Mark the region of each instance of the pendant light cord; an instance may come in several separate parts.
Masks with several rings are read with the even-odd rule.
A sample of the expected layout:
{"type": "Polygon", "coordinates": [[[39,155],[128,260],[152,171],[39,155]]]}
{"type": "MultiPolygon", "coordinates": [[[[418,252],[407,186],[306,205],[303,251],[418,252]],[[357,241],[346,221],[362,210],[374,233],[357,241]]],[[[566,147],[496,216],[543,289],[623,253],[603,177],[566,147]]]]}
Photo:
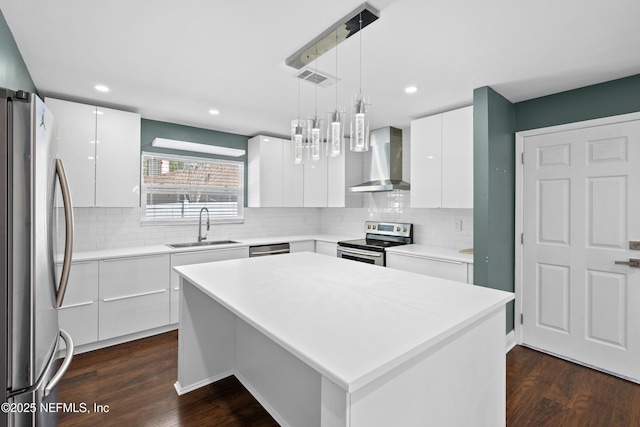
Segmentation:
{"type": "MultiPolygon", "coordinates": [[[[317,121],[317,84],[315,84],[315,103],[314,126],[316,126],[315,122],[317,121]]],[[[318,57],[317,50],[317,46],[316,44],[315,52],[316,56],[315,57],[315,70],[316,76],[318,73],[318,68],[317,61],[318,57]]]]}
{"type": "Polygon", "coordinates": [[[359,53],[360,57],[359,72],[359,90],[360,96],[362,93],[361,87],[362,85],[362,13],[360,13],[359,18],[359,53]]]}
{"type": "Polygon", "coordinates": [[[300,101],[301,97],[300,92],[300,78],[298,78],[298,101],[297,110],[298,108],[297,114],[298,112],[297,117],[298,122],[295,126],[299,126],[300,116],[300,101]]]}
{"type": "Polygon", "coordinates": [[[336,86],[335,90],[336,96],[336,112],[338,109],[338,50],[337,52],[338,44],[338,30],[336,30],[336,40],[335,45],[336,63],[335,67],[336,69],[335,73],[336,81],[336,86]]]}

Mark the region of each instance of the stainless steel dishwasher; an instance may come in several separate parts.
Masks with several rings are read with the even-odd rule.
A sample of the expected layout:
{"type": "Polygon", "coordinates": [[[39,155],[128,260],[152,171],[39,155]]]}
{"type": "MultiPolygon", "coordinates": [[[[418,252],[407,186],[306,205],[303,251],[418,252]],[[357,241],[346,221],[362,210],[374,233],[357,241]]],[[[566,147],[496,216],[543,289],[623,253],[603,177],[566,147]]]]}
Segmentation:
{"type": "Polygon", "coordinates": [[[254,257],[275,255],[289,253],[290,251],[290,243],[281,243],[279,244],[275,244],[252,246],[249,247],[249,257],[254,257]]]}

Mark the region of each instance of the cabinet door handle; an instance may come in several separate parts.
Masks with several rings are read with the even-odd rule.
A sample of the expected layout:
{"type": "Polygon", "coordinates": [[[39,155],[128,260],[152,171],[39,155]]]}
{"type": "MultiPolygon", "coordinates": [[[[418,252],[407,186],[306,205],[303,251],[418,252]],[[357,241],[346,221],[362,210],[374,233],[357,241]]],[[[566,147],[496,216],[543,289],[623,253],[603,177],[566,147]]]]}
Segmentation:
{"type": "Polygon", "coordinates": [[[151,295],[163,293],[167,291],[167,289],[163,289],[161,290],[153,291],[136,294],[129,295],[125,296],[117,297],[102,299],[103,302],[110,302],[125,299],[151,295]]]}
{"type": "Polygon", "coordinates": [[[69,305],[65,305],[58,308],[60,309],[66,309],[73,308],[90,305],[94,303],[94,301],[90,301],[86,302],[83,302],[75,304],[69,305]]]}
{"type": "Polygon", "coordinates": [[[408,254],[404,253],[400,254],[395,254],[395,253],[392,255],[396,255],[406,257],[416,258],[420,259],[433,261],[447,263],[460,265],[462,264],[466,264],[466,262],[448,259],[430,257],[421,255],[413,254],[408,254]]]}
{"type": "Polygon", "coordinates": [[[107,262],[124,261],[129,260],[145,258],[159,258],[167,254],[153,254],[151,255],[146,255],[128,256],[112,258],[102,259],[100,261],[107,262]]]}

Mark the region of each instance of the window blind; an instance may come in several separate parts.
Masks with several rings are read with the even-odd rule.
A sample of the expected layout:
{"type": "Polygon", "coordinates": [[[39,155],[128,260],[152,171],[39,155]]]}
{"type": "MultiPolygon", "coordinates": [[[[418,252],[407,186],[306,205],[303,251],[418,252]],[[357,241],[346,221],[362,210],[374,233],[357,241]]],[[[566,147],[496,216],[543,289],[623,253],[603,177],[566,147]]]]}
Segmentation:
{"type": "Polygon", "coordinates": [[[224,222],[236,222],[243,219],[244,171],[244,164],[240,162],[151,153],[142,153],[142,187],[143,219],[147,221],[164,222],[180,222],[197,220],[203,207],[207,208],[211,221],[224,222]]]}

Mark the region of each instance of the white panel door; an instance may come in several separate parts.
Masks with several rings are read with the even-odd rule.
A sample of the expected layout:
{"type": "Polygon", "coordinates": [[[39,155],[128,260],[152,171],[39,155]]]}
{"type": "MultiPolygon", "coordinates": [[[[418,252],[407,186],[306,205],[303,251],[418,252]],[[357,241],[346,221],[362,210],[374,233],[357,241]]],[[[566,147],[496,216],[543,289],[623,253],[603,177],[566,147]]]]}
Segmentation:
{"type": "Polygon", "coordinates": [[[615,263],[640,258],[640,250],[630,250],[630,241],[640,241],[640,120],[625,122],[531,136],[524,139],[525,159],[523,189],[523,225],[524,235],[523,258],[523,316],[522,337],[523,343],[597,368],[640,381],[640,268],[615,263]]]}

